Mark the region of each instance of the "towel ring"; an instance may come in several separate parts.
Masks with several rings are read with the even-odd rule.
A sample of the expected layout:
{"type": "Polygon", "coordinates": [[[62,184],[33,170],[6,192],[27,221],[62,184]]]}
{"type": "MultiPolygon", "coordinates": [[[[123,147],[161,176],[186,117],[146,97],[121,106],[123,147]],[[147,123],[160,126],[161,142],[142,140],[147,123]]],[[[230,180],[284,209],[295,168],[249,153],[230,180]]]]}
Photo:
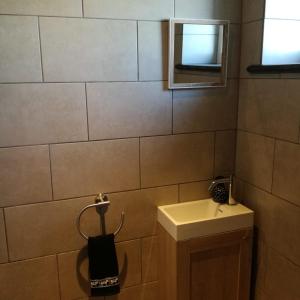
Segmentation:
{"type": "MultiPolygon", "coordinates": [[[[88,205],[81,210],[77,218],[76,224],[77,226],[78,231],[83,238],[87,240],[88,240],[88,236],[82,232],[80,227],[81,217],[82,215],[87,209],[95,207],[100,214],[101,216],[101,211],[100,213],[98,209],[104,209],[103,212],[105,212],[105,209],[110,205],[110,201],[107,200],[107,196],[101,193],[97,196],[96,201],[96,202],[97,203],[88,205]]],[[[119,225],[114,233],[115,237],[120,232],[123,226],[124,222],[125,215],[124,211],[122,211],[121,216],[121,220],[119,225]]]]}

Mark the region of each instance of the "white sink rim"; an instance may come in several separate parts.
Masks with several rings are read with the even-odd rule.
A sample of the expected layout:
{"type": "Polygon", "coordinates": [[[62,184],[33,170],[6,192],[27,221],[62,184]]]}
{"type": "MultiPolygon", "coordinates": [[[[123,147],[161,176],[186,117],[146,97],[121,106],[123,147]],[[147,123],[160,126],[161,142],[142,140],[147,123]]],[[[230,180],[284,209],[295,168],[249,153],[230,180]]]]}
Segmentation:
{"type": "Polygon", "coordinates": [[[203,200],[199,200],[168,205],[160,206],[158,208],[158,213],[157,220],[172,237],[177,241],[223,233],[231,231],[253,227],[253,222],[254,212],[240,203],[234,205],[220,204],[216,203],[211,199],[205,199],[203,200]],[[169,209],[182,207],[184,208],[188,206],[197,208],[202,207],[212,207],[218,210],[219,208],[224,212],[218,212],[220,215],[212,216],[200,217],[196,219],[181,221],[176,220],[169,211],[169,209]]]}

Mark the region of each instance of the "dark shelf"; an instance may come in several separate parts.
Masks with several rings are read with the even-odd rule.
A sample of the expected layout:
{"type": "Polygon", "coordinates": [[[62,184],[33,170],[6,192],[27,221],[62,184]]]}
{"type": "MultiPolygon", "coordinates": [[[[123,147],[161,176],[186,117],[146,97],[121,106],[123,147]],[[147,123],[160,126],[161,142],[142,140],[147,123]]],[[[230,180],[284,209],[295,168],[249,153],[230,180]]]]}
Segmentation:
{"type": "Polygon", "coordinates": [[[262,74],[266,74],[285,73],[300,73],[300,64],[292,64],[288,65],[251,65],[247,67],[247,71],[250,73],[262,74]]]}
{"type": "Polygon", "coordinates": [[[190,70],[197,71],[202,70],[200,71],[215,72],[220,72],[221,70],[221,66],[219,65],[191,65],[178,64],[174,66],[176,67],[174,68],[181,70],[190,70]]]}

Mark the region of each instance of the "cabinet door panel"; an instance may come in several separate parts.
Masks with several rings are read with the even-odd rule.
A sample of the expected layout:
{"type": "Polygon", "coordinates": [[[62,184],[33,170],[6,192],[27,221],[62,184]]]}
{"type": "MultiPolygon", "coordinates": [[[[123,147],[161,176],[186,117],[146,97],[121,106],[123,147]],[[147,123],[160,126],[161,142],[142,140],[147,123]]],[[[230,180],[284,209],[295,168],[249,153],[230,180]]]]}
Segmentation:
{"type": "Polygon", "coordinates": [[[239,257],[240,249],[239,244],[235,244],[216,249],[196,252],[190,254],[190,300],[224,300],[228,299],[233,300],[237,300],[238,296],[237,295],[239,278],[239,257]]]}

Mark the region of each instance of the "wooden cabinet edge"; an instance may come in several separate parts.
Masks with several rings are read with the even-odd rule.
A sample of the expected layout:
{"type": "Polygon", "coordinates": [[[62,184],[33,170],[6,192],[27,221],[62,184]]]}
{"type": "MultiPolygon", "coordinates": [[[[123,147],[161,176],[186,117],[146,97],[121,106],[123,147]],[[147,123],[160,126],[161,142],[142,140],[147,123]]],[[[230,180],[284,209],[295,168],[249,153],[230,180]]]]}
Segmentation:
{"type": "Polygon", "coordinates": [[[184,241],[175,241],[158,222],[159,254],[159,300],[190,300],[190,258],[193,253],[212,250],[228,246],[235,245],[239,245],[239,260],[238,279],[236,295],[237,300],[249,300],[252,245],[252,228],[247,228],[235,231],[209,236],[196,238],[184,241]]]}

